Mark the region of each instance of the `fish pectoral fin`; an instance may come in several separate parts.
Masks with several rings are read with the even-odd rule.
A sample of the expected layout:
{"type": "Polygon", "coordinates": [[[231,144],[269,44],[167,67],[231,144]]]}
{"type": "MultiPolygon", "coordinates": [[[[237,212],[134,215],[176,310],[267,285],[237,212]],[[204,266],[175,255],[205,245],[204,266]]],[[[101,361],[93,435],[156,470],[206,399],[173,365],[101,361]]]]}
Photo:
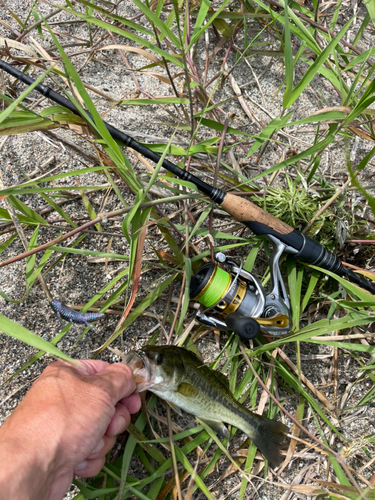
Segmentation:
{"type": "Polygon", "coordinates": [[[175,403],[167,402],[172,409],[181,416],[183,415],[181,409],[174,404],[175,403]]]}
{"type": "Polygon", "coordinates": [[[202,421],[208,425],[221,437],[229,438],[229,432],[227,428],[222,421],[210,420],[201,418],[202,421]]]}
{"type": "Polygon", "coordinates": [[[196,395],[197,391],[197,389],[193,386],[190,384],[183,382],[178,386],[177,391],[177,392],[186,397],[193,397],[196,395]]]}

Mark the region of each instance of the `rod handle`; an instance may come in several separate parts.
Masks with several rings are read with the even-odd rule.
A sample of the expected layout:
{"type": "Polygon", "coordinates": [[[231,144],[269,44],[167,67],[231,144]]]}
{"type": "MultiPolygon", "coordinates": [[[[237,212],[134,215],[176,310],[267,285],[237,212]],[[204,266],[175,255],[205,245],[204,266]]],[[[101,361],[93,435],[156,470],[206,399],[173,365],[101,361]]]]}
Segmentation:
{"type": "Polygon", "coordinates": [[[287,246],[297,260],[306,263],[316,265],[330,271],[341,274],[342,270],[342,264],[338,257],[326,249],[316,241],[291,227],[273,216],[246,199],[241,198],[232,194],[228,193],[220,206],[236,219],[244,224],[256,235],[274,236],[287,246]]]}
{"type": "Polygon", "coordinates": [[[236,219],[244,224],[256,235],[273,236],[277,238],[288,247],[294,254],[294,258],[298,261],[315,265],[336,273],[341,274],[343,266],[341,262],[336,255],[326,249],[319,243],[281,221],[246,199],[227,193],[221,207],[236,219]]]}
{"type": "Polygon", "coordinates": [[[232,194],[227,193],[221,205],[224,210],[234,218],[248,227],[254,234],[267,236],[271,235],[276,237],[282,242],[295,251],[293,256],[298,261],[308,264],[312,264],[345,277],[375,295],[375,285],[371,283],[344,267],[339,258],[316,241],[291,227],[268,213],[248,200],[232,194]]]}
{"type": "Polygon", "coordinates": [[[304,246],[304,236],[299,232],[295,230],[287,224],[276,218],[248,200],[232,194],[227,193],[223,201],[220,206],[237,221],[241,222],[249,228],[255,235],[273,235],[285,244],[294,249],[297,253],[304,246]]]}
{"type": "Polygon", "coordinates": [[[234,217],[237,221],[245,223],[250,222],[258,222],[266,226],[280,234],[286,235],[293,232],[293,228],[276,218],[248,200],[230,193],[227,193],[221,206],[225,211],[234,217]]]}

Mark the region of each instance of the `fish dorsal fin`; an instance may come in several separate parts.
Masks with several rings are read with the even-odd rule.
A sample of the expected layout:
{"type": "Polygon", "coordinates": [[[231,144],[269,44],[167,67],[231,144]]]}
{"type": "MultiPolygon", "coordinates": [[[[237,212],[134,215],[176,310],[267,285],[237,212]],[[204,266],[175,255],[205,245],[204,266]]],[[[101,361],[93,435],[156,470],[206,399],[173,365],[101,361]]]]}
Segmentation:
{"type": "Polygon", "coordinates": [[[225,386],[225,388],[229,390],[229,380],[226,375],[218,371],[211,369],[212,371],[220,382],[225,386]]]}
{"type": "Polygon", "coordinates": [[[186,397],[193,397],[196,395],[197,391],[197,390],[195,387],[190,384],[183,382],[178,386],[177,392],[186,397]]]}

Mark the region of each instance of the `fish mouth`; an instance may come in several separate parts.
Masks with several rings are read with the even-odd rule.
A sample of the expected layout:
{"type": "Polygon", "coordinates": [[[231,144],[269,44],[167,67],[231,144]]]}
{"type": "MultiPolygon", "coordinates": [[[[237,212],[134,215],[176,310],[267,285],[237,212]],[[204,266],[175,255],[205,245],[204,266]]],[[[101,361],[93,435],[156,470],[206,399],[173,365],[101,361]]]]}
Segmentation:
{"type": "Polygon", "coordinates": [[[131,351],[125,355],[122,362],[128,365],[132,369],[134,378],[136,384],[136,388],[134,392],[139,393],[148,390],[153,384],[152,367],[146,355],[141,351],[131,351]]]}

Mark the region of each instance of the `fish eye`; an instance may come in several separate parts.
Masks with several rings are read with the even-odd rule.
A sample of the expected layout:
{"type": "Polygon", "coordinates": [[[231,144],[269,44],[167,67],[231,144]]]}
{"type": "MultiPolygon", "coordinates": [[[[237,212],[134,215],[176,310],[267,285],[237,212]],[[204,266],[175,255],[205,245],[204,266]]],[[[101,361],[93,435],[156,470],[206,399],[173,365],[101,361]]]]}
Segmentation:
{"type": "Polygon", "coordinates": [[[157,365],[158,365],[162,364],[163,360],[163,356],[162,354],[158,354],[158,356],[157,356],[155,361],[157,365]]]}

